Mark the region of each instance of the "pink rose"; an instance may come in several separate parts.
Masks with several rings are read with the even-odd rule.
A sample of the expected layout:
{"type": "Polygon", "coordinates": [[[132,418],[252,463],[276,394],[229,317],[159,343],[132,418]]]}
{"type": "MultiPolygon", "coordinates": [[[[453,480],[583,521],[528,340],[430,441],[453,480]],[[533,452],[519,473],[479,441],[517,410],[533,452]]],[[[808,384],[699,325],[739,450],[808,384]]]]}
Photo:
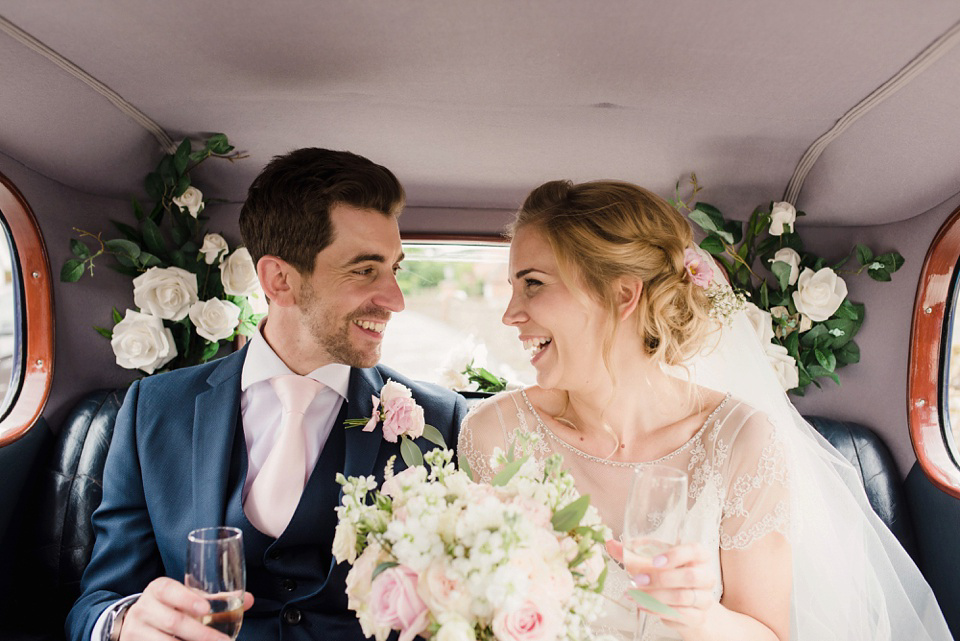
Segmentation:
{"type": "Polygon", "coordinates": [[[419,594],[434,612],[445,613],[453,612],[466,618],[470,617],[471,598],[468,592],[452,574],[450,569],[444,561],[434,560],[419,578],[418,589],[419,594]]]}
{"type": "Polygon", "coordinates": [[[708,259],[697,249],[688,246],[684,253],[684,267],[693,283],[701,288],[705,288],[712,282],[714,274],[708,259]]]}
{"type": "Polygon", "coordinates": [[[398,437],[405,434],[413,439],[422,435],[424,427],[424,417],[423,410],[412,398],[400,397],[396,397],[384,402],[385,417],[383,427],[384,438],[388,441],[394,443],[398,442],[398,437]]]}
{"type": "Polygon", "coordinates": [[[372,396],[373,407],[372,408],[371,417],[364,427],[362,431],[366,432],[370,432],[374,430],[380,419],[380,415],[378,411],[380,400],[377,396],[372,396]]]}
{"type": "Polygon", "coordinates": [[[498,612],[494,617],[492,623],[492,629],[498,641],[554,641],[560,633],[562,624],[562,613],[558,607],[543,608],[543,604],[529,597],[519,609],[498,612]]]}
{"type": "Polygon", "coordinates": [[[400,565],[385,570],[374,580],[371,593],[371,604],[373,617],[378,626],[401,630],[399,641],[410,641],[428,627],[429,611],[417,592],[418,577],[416,572],[406,566],[400,565]]]}

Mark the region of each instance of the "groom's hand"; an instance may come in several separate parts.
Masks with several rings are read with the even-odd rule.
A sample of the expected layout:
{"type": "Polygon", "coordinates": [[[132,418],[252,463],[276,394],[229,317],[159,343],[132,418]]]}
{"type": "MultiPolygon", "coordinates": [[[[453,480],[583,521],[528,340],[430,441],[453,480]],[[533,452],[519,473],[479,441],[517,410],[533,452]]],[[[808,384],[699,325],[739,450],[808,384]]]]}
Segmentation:
{"type": "MultiPolygon", "coordinates": [[[[209,602],[181,583],[171,578],[161,577],[151,582],[127,613],[121,629],[120,641],[138,641],[176,639],[184,641],[230,641],[230,637],[200,623],[199,618],[210,611],[209,602]]],[[[253,596],[249,593],[244,593],[244,611],[253,605],[253,596]]]]}

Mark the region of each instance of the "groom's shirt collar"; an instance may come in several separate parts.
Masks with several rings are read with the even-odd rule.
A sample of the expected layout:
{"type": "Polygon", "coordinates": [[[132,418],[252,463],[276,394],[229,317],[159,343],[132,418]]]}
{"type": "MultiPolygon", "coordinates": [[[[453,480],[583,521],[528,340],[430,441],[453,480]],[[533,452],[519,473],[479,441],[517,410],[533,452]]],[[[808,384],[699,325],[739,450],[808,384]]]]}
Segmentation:
{"type": "MultiPolygon", "coordinates": [[[[241,375],[241,391],[244,392],[257,383],[277,376],[295,374],[291,369],[280,359],[264,338],[261,332],[264,323],[261,323],[248,345],[246,357],[243,364],[241,375]]],[[[325,385],[339,394],[343,399],[347,399],[350,375],[350,366],[344,364],[334,363],[317,368],[306,375],[325,385]]]]}

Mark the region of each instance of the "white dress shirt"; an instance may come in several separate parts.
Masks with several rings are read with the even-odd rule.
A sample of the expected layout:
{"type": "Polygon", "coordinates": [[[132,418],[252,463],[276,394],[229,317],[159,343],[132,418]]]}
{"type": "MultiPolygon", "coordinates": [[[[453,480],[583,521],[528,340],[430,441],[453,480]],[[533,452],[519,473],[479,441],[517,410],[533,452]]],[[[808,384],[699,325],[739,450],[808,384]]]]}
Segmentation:
{"type": "MultiPolygon", "coordinates": [[[[240,411],[247,453],[247,471],[241,498],[245,501],[251,485],[276,441],[282,410],[279,399],[269,382],[272,377],[295,374],[276,354],[263,337],[261,332],[263,325],[262,321],[256,333],[249,343],[241,374],[241,396],[240,411]]],[[[305,413],[307,477],[312,473],[347,395],[351,368],[343,364],[327,364],[306,375],[326,386],[320,390],[305,413]]],[[[111,614],[119,607],[136,599],[140,594],[119,599],[103,611],[92,630],[91,641],[107,641],[108,633],[106,623],[111,614]]]]}

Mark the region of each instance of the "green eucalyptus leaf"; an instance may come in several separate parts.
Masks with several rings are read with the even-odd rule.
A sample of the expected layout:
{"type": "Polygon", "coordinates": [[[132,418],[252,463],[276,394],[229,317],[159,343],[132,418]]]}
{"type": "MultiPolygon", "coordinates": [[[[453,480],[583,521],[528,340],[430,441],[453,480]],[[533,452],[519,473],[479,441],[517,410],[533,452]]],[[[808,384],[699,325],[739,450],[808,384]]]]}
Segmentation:
{"type": "Polygon", "coordinates": [[[170,259],[173,265],[185,269],[186,267],[186,258],[184,254],[181,250],[176,249],[170,252],[170,259]]]}
{"type": "Polygon", "coordinates": [[[189,160],[194,163],[197,164],[203,161],[210,155],[210,151],[205,147],[197,151],[190,153],[189,160]]]}
{"type": "Polygon", "coordinates": [[[860,360],[860,351],[858,346],[855,342],[851,340],[837,349],[834,353],[839,365],[845,365],[858,363],[860,360]]]}
{"type": "Polygon", "coordinates": [[[147,250],[156,255],[161,255],[166,253],[166,242],[158,225],[149,219],[145,219],[141,225],[144,241],[147,250]]]}
{"type": "Polygon", "coordinates": [[[832,338],[832,345],[835,350],[850,341],[856,334],[859,329],[859,325],[857,321],[846,318],[835,318],[824,322],[824,326],[826,327],[832,338]]]}
{"type": "Polygon", "coordinates": [[[569,504],[558,510],[552,517],[551,522],[555,531],[562,532],[569,532],[579,525],[589,506],[589,495],[583,495],[569,504]]]}
{"type": "Polygon", "coordinates": [[[464,472],[471,481],[474,480],[474,476],[466,457],[461,457],[457,456],[457,464],[460,470],[464,472]]]}
{"type": "Polygon", "coordinates": [[[787,348],[789,354],[799,361],[800,337],[800,332],[793,332],[786,338],[784,346],[787,348]]]}
{"type": "Polygon", "coordinates": [[[791,267],[788,263],[781,261],[774,261],[771,265],[771,271],[776,276],[779,287],[781,291],[787,291],[789,284],[789,280],[791,272],[791,267]]]}
{"type": "Polygon", "coordinates": [[[127,256],[122,254],[116,254],[115,258],[119,264],[121,266],[125,268],[137,268],[137,265],[135,261],[127,256]]]}
{"type": "MultiPolygon", "coordinates": [[[[732,240],[730,244],[738,244],[743,238],[743,231],[742,224],[737,221],[726,221],[723,227],[724,231],[731,235],[732,240]]],[[[744,244],[744,248],[748,246],[748,244],[744,244]]]]}
{"type": "Polygon", "coordinates": [[[400,563],[389,561],[379,563],[371,574],[371,582],[376,579],[379,575],[385,571],[394,567],[397,567],[400,563]]]}
{"type": "Polygon", "coordinates": [[[117,309],[118,308],[114,307],[112,309],[112,317],[114,324],[118,323],[123,320],[123,317],[117,309]]]}
{"type": "Polygon", "coordinates": [[[864,244],[857,244],[855,247],[857,258],[860,265],[866,265],[872,262],[874,256],[872,250],[864,244]]]}
{"type": "Polygon", "coordinates": [[[185,191],[190,187],[191,181],[189,175],[181,175],[173,191],[173,196],[178,197],[182,196],[185,191]]]}
{"type": "Polygon", "coordinates": [[[834,371],[836,367],[836,358],[833,353],[833,352],[828,349],[815,349],[814,352],[817,360],[821,367],[830,372],[834,371]]]}
{"type": "Polygon", "coordinates": [[[98,326],[94,326],[93,329],[99,334],[104,337],[108,339],[112,339],[113,333],[111,330],[98,326]]]}
{"type": "Polygon", "coordinates": [[[760,286],[759,291],[760,305],[761,309],[765,310],[769,310],[771,306],[769,298],[769,288],[767,283],[763,281],[760,286]]]}
{"type": "Polygon", "coordinates": [[[111,252],[120,256],[125,256],[135,261],[142,250],[137,244],[125,239],[111,239],[104,242],[106,249],[111,252]]]}
{"type": "Polygon", "coordinates": [[[173,245],[178,247],[182,246],[186,239],[184,233],[179,226],[173,225],[170,231],[173,245]]]}
{"type": "Polygon", "coordinates": [[[90,250],[84,243],[77,239],[70,239],[69,243],[71,252],[78,258],[82,260],[90,257],[90,250]]]}
{"type": "Polygon", "coordinates": [[[143,219],[144,213],[142,208],[139,202],[136,198],[132,198],[132,204],[135,216],[138,221],[143,219]]]}
{"type": "Polygon", "coordinates": [[[868,269],[868,274],[873,280],[881,282],[888,282],[892,280],[890,273],[886,268],[881,268],[879,269],[868,269]]]}
{"type": "Polygon", "coordinates": [[[442,448],[446,448],[446,444],[442,435],[438,429],[431,425],[425,423],[423,431],[422,437],[430,442],[435,444],[442,448]]]}
{"type": "Polygon", "coordinates": [[[209,361],[216,356],[220,348],[220,342],[215,342],[207,341],[201,354],[200,361],[202,363],[209,361]]]}
{"type": "Polygon", "coordinates": [[[69,259],[64,262],[60,272],[60,282],[77,282],[81,277],[84,271],[84,264],[81,260],[75,259],[69,259]]]}
{"type": "Polygon", "coordinates": [[[163,262],[156,256],[148,252],[142,252],[138,258],[138,262],[141,268],[145,269],[157,266],[162,266],[163,262]]]}
{"type": "Polygon", "coordinates": [[[890,272],[894,272],[900,269],[904,263],[904,258],[897,251],[876,256],[874,260],[882,264],[885,269],[890,272]]]}
{"type": "Polygon", "coordinates": [[[183,174],[187,168],[192,147],[189,138],[185,138],[178,147],[173,157],[173,162],[174,168],[177,174],[183,174]]]}
{"type": "Polygon", "coordinates": [[[706,236],[700,243],[700,247],[709,253],[714,255],[721,254],[726,250],[721,239],[717,236],[711,233],[706,236]]]}
{"type": "Polygon", "coordinates": [[[526,456],[519,459],[511,461],[504,465],[498,473],[492,479],[491,484],[495,487],[503,486],[507,484],[519,470],[529,457],[526,456]]]}
{"type": "MultiPolygon", "coordinates": [[[[137,229],[125,223],[111,219],[111,224],[122,234],[129,240],[137,244],[142,244],[143,238],[137,229]]],[[[137,219],[142,221],[142,217],[137,219]]]]}
{"type": "Polygon", "coordinates": [[[831,379],[839,385],[839,378],[836,373],[825,368],[819,365],[812,365],[808,367],[809,374],[813,377],[812,382],[819,387],[820,387],[819,383],[814,379],[821,377],[826,377],[831,379]]]}
{"type": "Polygon", "coordinates": [[[405,436],[401,436],[400,448],[401,452],[401,456],[403,460],[408,467],[421,466],[423,465],[423,458],[420,449],[413,443],[412,439],[405,436]]]}
{"type": "Polygon", "coordinates": [[[675,618],[680,618],[680,614],[671,607],[661,602],[645,592],[635,589],[630,589],[627,593],[630,598],[637,603],[637,605],[649,611],[660,615],[664,615],[675,618]]]}
{"type": "Polygon", "coordinates": [[[107,265],[110,269],[118,273],[134,278],[141,275],[142,271],[138,268],[132,266],[132,261],[131,261],[125,257],[118,257],[117,258],[118,262],[122,259],[130,264],[129,266],[121,265],[107,265]]]}
{"type": "Polygon", "coordinates": [[[725,222],[721,213],[714,207],[700,201],[689,215],[690,220],[699,225],[704,231],[711,232],[716,234],[725,241],[730,244],[734,244],[733,235],[724,229],[725,222]]]}
{"type": "Polygon", "coordinates": [[[826,327],[821,324],[816,324],[801,337],[800,341],[803,346],[808,347],[814,347],[817,341],[825,336],[828,336],[826,327]]]}
{"type": "Polygon", "coordinates": [[[226,154],[233,150],[233,147],[229,145],[228,140],[226,135],[221,133],[216,133],[206,140],[206,146],[214,153],[220,155],[226,154]]]}
{"type": "Polygon", "coordinates": [[[178,178],[173,162],[173,156],[168,154],[163,157],[159,165],[158,170],[159,175],[164,185],[171,187],[175,186],[178,178]]]}

